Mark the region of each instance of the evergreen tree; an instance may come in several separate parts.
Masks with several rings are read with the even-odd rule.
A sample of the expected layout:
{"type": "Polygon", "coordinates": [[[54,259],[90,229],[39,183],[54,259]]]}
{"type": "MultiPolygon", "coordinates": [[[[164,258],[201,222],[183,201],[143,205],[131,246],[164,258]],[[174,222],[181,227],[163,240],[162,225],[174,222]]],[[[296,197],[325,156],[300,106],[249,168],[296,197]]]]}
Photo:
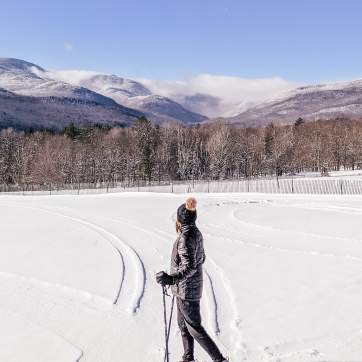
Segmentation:
{"type": "Polygon", "coordinates": [[[80,134],[81,132],[80,128],[76,127],[73,121],[69,125],[64,128],[62,133],[68,137],[73,140],[77,138],[80,134]]]}

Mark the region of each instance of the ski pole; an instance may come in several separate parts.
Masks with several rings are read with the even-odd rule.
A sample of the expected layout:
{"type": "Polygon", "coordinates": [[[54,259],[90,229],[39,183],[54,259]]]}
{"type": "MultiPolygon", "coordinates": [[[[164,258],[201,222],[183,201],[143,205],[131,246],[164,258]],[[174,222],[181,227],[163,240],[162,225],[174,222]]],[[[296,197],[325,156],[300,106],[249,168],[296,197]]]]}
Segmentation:
{"type": "MultiPolygon", "coordinates": [[[[175,296],[173,295],[172,299],[171,310],[169,320],[167,332],[167,347],[168,345],[169,339],[171,327],[172,321],[173,310],[174,306],[174,302],[175,296]]],[[[164,362],[166,362],[167,356],[166,352],[165,354],[164,358],[164,362]]]]}
{"type": "Polygon", "coordinates": [[[162,286],[163,298],[164,319],[165,333],[165,356],[166,362],[169,362],[168,342],[168,327],[167,323],[166,304],[166,293],[165,286],[162,286]]]}

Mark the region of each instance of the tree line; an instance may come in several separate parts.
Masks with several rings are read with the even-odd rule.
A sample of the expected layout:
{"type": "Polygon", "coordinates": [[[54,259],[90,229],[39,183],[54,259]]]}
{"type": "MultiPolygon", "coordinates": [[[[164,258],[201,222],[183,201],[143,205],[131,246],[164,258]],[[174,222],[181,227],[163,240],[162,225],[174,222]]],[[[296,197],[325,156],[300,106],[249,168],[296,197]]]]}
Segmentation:
{"type": "Polygon", "coordinates": [[[317,171],[323,173],[333,170],[362,168],[362,122],[342,119],[325,121],[305,122],[300,118],[293,125],[283,125],[271,124],[264,128],[241,128],[218,122],[210,124],[189,126],[175,124],[164,126],[155,125],[143,117],[138,120],[132,128],[115,128],[96,126],[85,128],[78,128],[72,123],[60,133],[54,133],[48,130],[29,132],[17,131],[10,128],[2,130],[0,134],[0,184],[21,186],[38,185],[82,185],[113,184],[121,182],[127,185],[134,185],[140,182],[144,183],[177,180],[217,180],[294,174],[305,171],[317,171]]]}

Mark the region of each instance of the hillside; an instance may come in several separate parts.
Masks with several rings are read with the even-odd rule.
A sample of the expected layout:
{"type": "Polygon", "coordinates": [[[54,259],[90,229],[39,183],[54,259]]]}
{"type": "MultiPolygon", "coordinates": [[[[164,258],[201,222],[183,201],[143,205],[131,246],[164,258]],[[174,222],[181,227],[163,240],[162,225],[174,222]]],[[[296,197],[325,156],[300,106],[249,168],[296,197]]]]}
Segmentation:
{"type": "Polygon", "coordinates": [[[322,85],[302,87],[281,95],[276,98],[248,109],[233,117],[223,118],[229,123],[250,127],[261,127],[271,122],[282,123],[291,123],[300,117],[307,121],[318,119],[331,119],[341,117],[352,119],[358,119],[362,117],[362,79],[357,81],[337,83],[328,85],[322,85]]]}
{"type": "Polygon", "coordinates": [[[94,101],[76,98],[62,97],[38,97],[19,95],[0,88],[0,128],[5,128],[10,127],[18,129],[31,129],[49,128],[55,130],[60,130],[72,122],[78,125],[104,124],[118,126],[129,126],[143,113],[123,107],[114,102],[106,105],[94,101]]]}

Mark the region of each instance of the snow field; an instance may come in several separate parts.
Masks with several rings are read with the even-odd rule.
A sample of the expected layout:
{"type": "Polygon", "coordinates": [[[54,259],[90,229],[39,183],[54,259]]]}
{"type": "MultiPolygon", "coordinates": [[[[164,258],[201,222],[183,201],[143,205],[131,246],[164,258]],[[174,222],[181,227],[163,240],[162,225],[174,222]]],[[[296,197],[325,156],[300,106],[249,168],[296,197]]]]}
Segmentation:
{"type": "MultiPolygon", "coordinates": [[[[173,241],[176,237],[174,229],[175,211],[186,195],[135,193],[77,196],[1,196],[0,203],[2,237],[0,243],[0,312],[2,319],[0,361],[91,361],[95,362],[136,361],[162,361],[164,352],[163,337],[162,293],[154,278],[155,272],[168,268],[173,241]]],[[[204,291],[202,306],[204,325],[230,361],[272,362],[358,360],[362,354],[362,316],[360,309],[362,298],[362,243],[360,232],[362,197],[356,196],[236,194],[199,194],[198,224],[204,236],[207,256],[204,271],[204,291]]],[[[182,353],[181,339],[174,316],[170,339],[171,362],[178,361],[182,353]]],[[[211,361],[197,345],[196,351],[199,361],[211,361]]]]}

